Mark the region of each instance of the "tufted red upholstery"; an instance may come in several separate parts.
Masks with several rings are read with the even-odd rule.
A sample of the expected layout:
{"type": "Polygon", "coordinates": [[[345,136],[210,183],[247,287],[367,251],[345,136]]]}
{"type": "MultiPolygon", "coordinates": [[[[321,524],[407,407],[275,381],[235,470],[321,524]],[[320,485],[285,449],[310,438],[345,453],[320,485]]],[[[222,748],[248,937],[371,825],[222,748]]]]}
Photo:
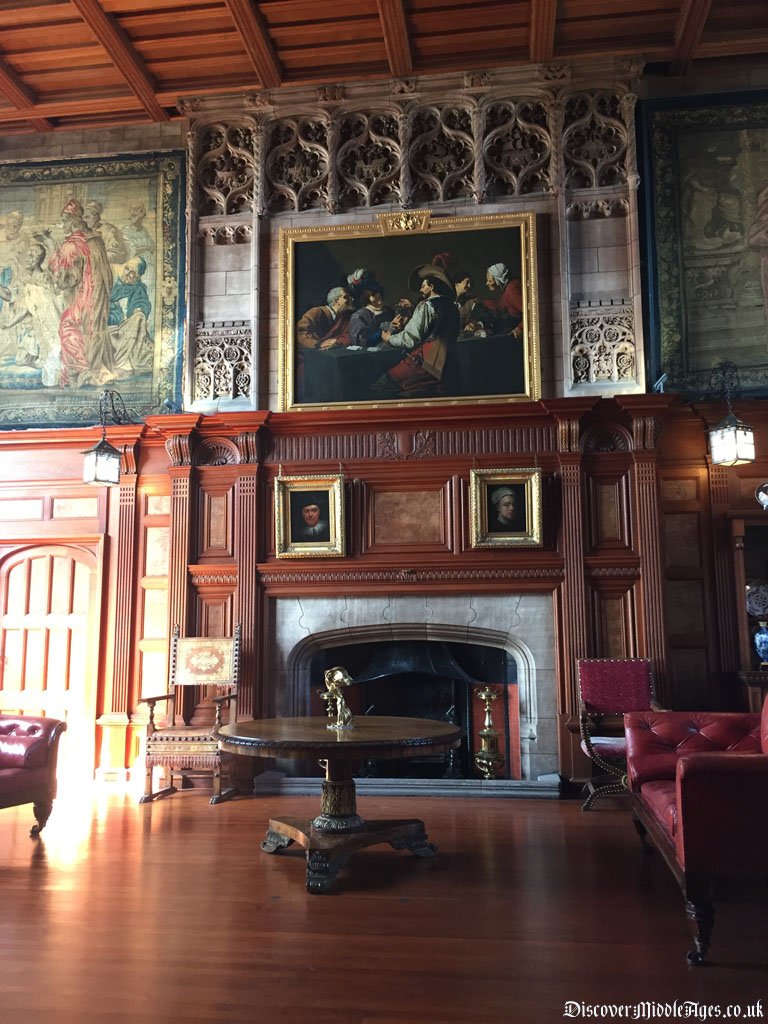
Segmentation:
{"type": "Polygon", "coordinates": [[[33,803],[37,822],[30,833],[37,836],[49,817],[56,792],[56,766],[59,740],[66,727],[65,723],[53,718],[0,715],[0,808],[33,803]]]}
{"type": "Polygon", "coordinates": [[[630,789],[636,790],[649,780],[674,777],[678,758],[683,754],[704,751],[723,751],[757,753],[761,752],[760,736],[761,716],[753,713],[728,713],[635,711],[624,716],[627,751],[628,776],[630,789]]]}
{"type": "Polygon", "coordinates": [[[55,720],[6,718],[0,720],[0,769],[13,767],[26,768],[37,768],[46,766],[48,758],[48,741],[50,730],[45,724],[55,720]]]}
{"type": "Polygon", "coordinates": [[[635,822],[642,836],[649,834],[683,887],[687,915],[697,926],[694,949],[688,954],[690,962],[703,963],[713,922],[712,881],[718,877],[768,875],[768,697],[760,714],[743,713],[635,711],[624,716],[627,751],[627,770],[635,822]]]}

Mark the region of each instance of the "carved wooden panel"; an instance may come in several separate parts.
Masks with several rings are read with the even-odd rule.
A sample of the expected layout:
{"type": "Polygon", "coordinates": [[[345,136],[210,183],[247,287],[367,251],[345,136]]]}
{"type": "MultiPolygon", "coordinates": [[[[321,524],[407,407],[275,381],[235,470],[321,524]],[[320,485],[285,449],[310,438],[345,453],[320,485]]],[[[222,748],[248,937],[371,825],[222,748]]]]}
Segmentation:
{"type": "Polygon", "coordinates": [[[631,546],[629,530],[628,497],[628,478],[626,474],[609,478],[600,478],[590,477],[588,483],[589,505],[589,529],[590,547],[593,552],[602,550],[619,549],[629,550],[631,546]]]}
{"type": "Polygon", "coordinates": [[[666,513],[663,517],[666,563],[668,567],[697,567],[701,565],[702,554],[701,549],[699,516],[696,512],[687,513],[666,513]]]}
{"type": "Polygon", "coordinates": [[[144,575],[149,576],[167,576],[168,571],[169,547],[169,539],[170,531],[168,525],[162,526],[148,526],[145,531],[145,542],[144,575]]]}
{"type": "Polygon", "coordinates": [[[443,518],[442,493],[433,491],[387,491],[374,493],[373,501],[372,545],[400,545],[445,543],[445,524],[443,518]]]}
{"type": "Polygon", "coordinates": [[[217,560],[234,557],[233,528],[233,506],[234,492],[231,487],[222,492],[202,490],[199,496],[200,507],[199,520],[199,560],[217,560]]]}
{"type": "Polygon", "coordinates": [[[706,615],[702,582],[694,580],[670,580],[667,584],[668,608],[668,619],[670,638],[686,638],[689,645],[699,644],[706,632],[706,615]]]}
{"type": "Polygon", "coordinates": [[[661,482],[661,497],[663,502],[676,502],[693,501],[698,500],[699,496],[698,489],[698,478],[664,478],[661,482]]]}
{"type": "Polygon", "coordinates": [[[424,552],[447,549],[451,538],[450,508],[445,487],[439,489],[393,488],[380,485],[364,489],[365,521],[363,551],[403,550],[409,547],[424,552]]]}
{"type": "Polygon", "coordinates": [[[705,649],[676,648],[670,647],[669,664],[672,686],[671,690],[674,694],[674,708],[682,710],[707,710],[712,707],[712,695],[709,677],[709,663],[705,649]]]}
{"type": "Polygon", "coordinates": [[[610,578],[591,589],[591,604],[593,628],[591,651],[594,657],[624,658],[637,656],[636,630],[634,619],[635,614],[634,591],[628,578],[610,578]]]}

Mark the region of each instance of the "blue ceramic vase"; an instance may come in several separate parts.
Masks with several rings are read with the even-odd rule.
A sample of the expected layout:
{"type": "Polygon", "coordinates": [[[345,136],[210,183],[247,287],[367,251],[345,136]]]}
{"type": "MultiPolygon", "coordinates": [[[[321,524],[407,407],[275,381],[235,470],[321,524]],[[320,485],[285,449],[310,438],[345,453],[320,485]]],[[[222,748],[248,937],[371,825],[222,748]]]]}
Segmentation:
{"type": "Polygon", "coordinates": [[[758,622],[758,628],[754,635],[753,639],[754,647],[762,664],[768,664],[768,624],[764,621],[758,622]]]}

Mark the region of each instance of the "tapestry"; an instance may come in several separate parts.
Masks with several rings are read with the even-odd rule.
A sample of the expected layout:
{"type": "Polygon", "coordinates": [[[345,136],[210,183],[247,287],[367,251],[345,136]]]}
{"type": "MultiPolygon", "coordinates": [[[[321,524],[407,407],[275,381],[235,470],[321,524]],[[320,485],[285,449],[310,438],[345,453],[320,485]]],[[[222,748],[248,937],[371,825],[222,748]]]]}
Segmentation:
{"type": "Polygon", "coordinates": [[[98,422],[99,396],[105,388],[119,391],[131,419],[137,422],[163,408],[163,402],[181,403],[185,313],[184,153],[162,152],[102,158],[0,165],[0,428],[74,426],[98,422]]]}
{"type": "Polygon", "coordinates": [[[668,374],[668,386],[678,391],[707,392],[710,373],[724,357],[736,364],[742,389],[755,392],[768,389],[768,104],[756,102],[722,105],[710,102],[689,102],[686,106],[662,107],[648,111],[646,145],[652,181],[652,208],[649,257],[657,362],[654,372],[668,374]]]}

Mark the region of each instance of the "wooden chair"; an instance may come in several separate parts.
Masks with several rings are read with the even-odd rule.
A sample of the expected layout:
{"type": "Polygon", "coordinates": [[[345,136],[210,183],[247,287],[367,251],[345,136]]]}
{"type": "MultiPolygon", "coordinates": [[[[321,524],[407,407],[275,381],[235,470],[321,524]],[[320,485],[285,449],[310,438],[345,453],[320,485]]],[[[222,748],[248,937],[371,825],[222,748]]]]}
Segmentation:
{"type": "Polygon", "coordinates": [[[650,710],[656,708],[650,660],[642,659],[601,659],[583,659],[578,662],[581,748],[590,758],[602,774],[586,783],[585,789],[587,796],[582,809],[586,811],[591,810],[596,800],[605,796],[621,794],[627,792],[626,739],[624,733],[623,716],[625,712],[650,710]]]}
{"type": "Polygon", "coordinates": [[[170,692],[159,696],[141,698],[149,707],[145,759],[146,769],[144,794],[140,802],[148,802],[175,793],[174,778],[181,778],[181,789],[189,778],[211,775],[213,784],[212,804],[217,804],[234,796],[237,791],[232,780],[231,759],[220,752],[217,731],[222,723],[223,706],[228,705],[230,722],[235,720],[239,664],[241,628],[238,623],[231,638],[180,637],[178,624],[174,627],[171,650],[169,680],[170,692]],[[191,716],[183,698],[185,687],[214,688],[221,692],[211,698],[215,708],[214,722],[205,725],[193,725],[188,721],[191,716]],[[158,728],[155,721],[155,706],[160,701],[168,701],[167,727],[158,728]],[[153,792],[153,769],[159,766],[166,771],[168,786],[153,792]],[[222,771],[228,772],[229,786],[222,790],[222,771]]]}

